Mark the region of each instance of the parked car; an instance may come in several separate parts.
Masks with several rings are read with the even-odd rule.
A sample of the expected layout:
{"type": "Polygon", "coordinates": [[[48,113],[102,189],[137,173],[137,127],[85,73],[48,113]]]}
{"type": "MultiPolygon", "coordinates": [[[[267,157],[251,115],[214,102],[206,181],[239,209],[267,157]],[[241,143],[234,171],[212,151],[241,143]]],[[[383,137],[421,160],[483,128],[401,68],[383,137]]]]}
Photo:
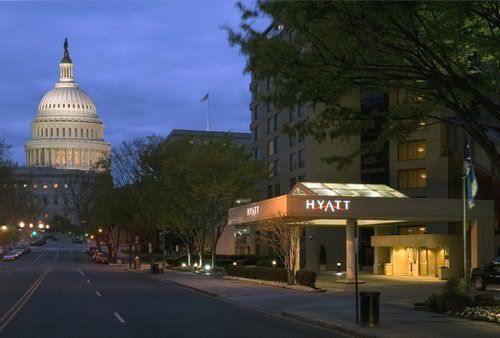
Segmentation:
{"type": "Polygon", "coordinates": [[[13,250],[12,250],[3,255],[3,260],[6,261],[11,261],[15,260],[19,257],[19,253],[17,251],[13,250]]]}
{"type": "Polygon", "coordinates": [[[497,257],[496,259],[480,268],[475,268],[472,270],[471,277],[472,284],[475,289],[480,291],[485,290],[488,285],[496,284],[500,286],[500,257],[497,257]]]}
{"type": "Polygon", "coordinates": [[[97,251],[93,257],[93,260],[98,263],[104,263],[104,264],[108,263],[108,256],[102,252],[100,251],[97,251]]]}

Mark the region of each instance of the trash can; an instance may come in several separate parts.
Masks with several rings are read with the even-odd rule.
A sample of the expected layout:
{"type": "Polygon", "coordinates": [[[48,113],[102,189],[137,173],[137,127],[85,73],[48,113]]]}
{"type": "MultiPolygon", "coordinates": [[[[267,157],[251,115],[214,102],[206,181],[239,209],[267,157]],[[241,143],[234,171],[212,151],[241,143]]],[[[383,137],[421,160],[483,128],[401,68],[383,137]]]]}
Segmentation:
{"type": "Polygon", "coordinates": [[[360,322],[361,326],[373,327],[377,325],[379,321],[380,292],[360,292],[360,322]]]}
{"type": "Polygon", "coordinates": [[[158,263],[152,263],[151,266],[152,273],[158,273],[160,272],[159,265],[158,263]]]}
{"type": "Polygon", "coordinates": [[[449,267],[445,266],[441,266],[439,272],[439,277],[441,280],[445,280],[449,279],[449,267]]]}
{"type": "Polygon", "coordinates": [[[138,256],[136,256],[134,260],[134,268],[135,270],[139,270],[141,267],[140,257],[138,256]]]}

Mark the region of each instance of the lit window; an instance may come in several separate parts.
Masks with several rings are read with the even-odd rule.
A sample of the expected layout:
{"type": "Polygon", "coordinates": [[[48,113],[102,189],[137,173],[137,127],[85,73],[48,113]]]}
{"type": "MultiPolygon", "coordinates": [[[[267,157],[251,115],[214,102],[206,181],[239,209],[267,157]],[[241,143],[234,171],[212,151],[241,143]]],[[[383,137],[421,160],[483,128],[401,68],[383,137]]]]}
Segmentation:
{"type": "Polygon", "coordinates": [[[274,143],[274,139],[272,139],[268,141],[268,145],[267,149],[268,155],[273,155],[274,153],[275,148],[274,143]]]}
{"type": "Polygon", "coordinates": [[[43,189],[47,189],[49,187],[46,185],[47,184],[43,185],[43,189]]]}
{"type": "Polygon", "coordinates": [[[422,140],[413,141],[403,142],[399,143],[398,148],[398,160],[402,161],[409,160],[418,160],[425,159],[426,155],[426,142],[422,140]]]}
{"type": "Polygon", "coordinates": [[[403,189],[410,188],[425,188],[427,185],[427,174],[426,169],[412,169],[408,170],[399,170],[399,188],[403,189]]]}

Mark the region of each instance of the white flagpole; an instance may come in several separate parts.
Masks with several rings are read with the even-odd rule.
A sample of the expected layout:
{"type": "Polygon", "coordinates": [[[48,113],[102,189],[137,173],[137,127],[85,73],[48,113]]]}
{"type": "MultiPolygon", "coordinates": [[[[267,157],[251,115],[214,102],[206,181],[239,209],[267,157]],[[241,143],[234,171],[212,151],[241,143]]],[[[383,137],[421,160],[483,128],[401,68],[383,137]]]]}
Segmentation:
{"type": "Polygon", "coordinates": [[[210,131],[210,93],[211,92],[207,91],[208,95],[207,104],[207,131],[210,131]]]}
{"type": "Polygon", "coordinates": [[[462,203],[463,213],[462,218],[463,216],[463,251],[464,281],[464,294],[466,295],[468,294],[468,290],[467,286],[468,282],[467,277],[467,240],[467,202],[466,193],[467,167],[464,171],[464,175],[462,178],[463,194],[462,203]]]}

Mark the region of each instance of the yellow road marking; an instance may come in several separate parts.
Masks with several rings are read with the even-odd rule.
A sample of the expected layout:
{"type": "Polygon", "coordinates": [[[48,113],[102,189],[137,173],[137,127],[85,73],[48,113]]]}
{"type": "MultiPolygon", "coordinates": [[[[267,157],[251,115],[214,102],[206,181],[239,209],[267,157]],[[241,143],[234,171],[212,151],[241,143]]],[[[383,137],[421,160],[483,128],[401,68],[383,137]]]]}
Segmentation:
{"type": "Polygon", "coordinates": [[[52,269],[48,269],[42,273],[38,279],[33,283],[19,300],[0,318],[0,334],[5,328],[22,308],[38,288],[41,284],[48,274],[52,269]]]}

